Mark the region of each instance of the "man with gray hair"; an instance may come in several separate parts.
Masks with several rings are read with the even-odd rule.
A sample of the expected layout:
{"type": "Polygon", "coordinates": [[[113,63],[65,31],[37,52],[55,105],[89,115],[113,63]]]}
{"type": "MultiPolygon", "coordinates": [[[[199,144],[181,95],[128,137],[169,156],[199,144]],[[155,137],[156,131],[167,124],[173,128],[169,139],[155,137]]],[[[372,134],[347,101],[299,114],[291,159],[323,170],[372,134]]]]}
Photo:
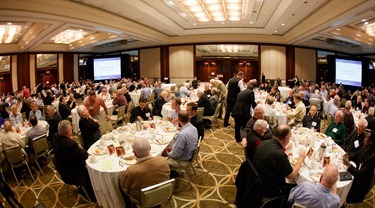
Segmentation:
{"type": "Polygon", "coordinates": [[[335,115],[335,120],[330,123],[326,132],[327,137],[328,136],[331,136],[333,140],[334,140],[336,144],[341,145],[344,143],[344,140],[346,132],[346,128],[343,122],[344,114],[343,116],[343,111],[339,110],[338,110],[335,115]]]}
{"type": "Polygon", "coordinates": [[[77,110],[78,114],[80,117],[79,123],[79,127],[81,131],[83,143],[83,147],[86,151],[87,150],[98,140],[99,140],[101,136],[99,128],[99,124],[97,120],[92,117],[89,113],[89,112],[84,105],[80,105],[77,110]]]}
{"type": "Polygon", "coordinates": [[[254,157],[256,149],[259,145],[261,142],[265,140],[263,136],[267,130],[267,125],[268,127],[267,121],[266,121],[262,119],[258,119],[254,124],[253,129],[248,133],[246,138],[247,144],[245,148],[246,156],[248,158],[252,161],[254,157]]]}
{"type": "Polygon", "coordinates": [[[365,119],[368,121],[368,125],[367,128],[373,131],[375,131],[375,124],[374,111],[374,107],[370,107],[368,111],[368,115],[365,119]]]}
{"type": "Polygon", "coordinates": [[[349,135],[345,140],[343,145],[343,149],[348,153],[353,153],[359,150],[363,145],[365,134],[364,134],[368,125],[368,123],[366,119],[363,118],[359,120],[357,125],[358,127],[353,129],[349,135]]]}
{"type": "Polygon", "coordinates": [[[161,95],[156,98],[154,102],[154,105],[152,111],[152,115],[154,116],[158,116],[162,117],[161,110],[162,112],[162,106],[168,101],[166,101],[168,97],[168,92],[163,90],[161,93],[161,95]]]}
{"type": "Polygon", "coordinates": [[[313,208],[330,207],[339,207],[340,199],[337,193],[336,183],[338,179],[339,171],[336,165],[332,164],[328,164],[330,165],[326,166],[318,184],[313,183],[309,182],[305,182],[300,184],[291,190],[288,200],[290,202],[295,202],[305,207],[313,208]]]}
{"type": "Polygon", "coordinates": [[[17,145],[22,146],[20,147],[25,148],[25,140],[20,138],[19,134],[13,132],[13,130],[11,122],[8,120],[6,120],[3,125],[3,127],[5,131],[0,137],[0,140],[2,145],[4,149],[10,147],[17,145]]]}
{"type": "MultiPolygon", "coordinates": [[[[71,123],[67,120],[62,120],[58,125],[58,133],[54,134],[53,140],[55,156],[56,169],[60,175],[62,180],[66,183],[71,184],[82,186],[87,190],[88,194],[92,197],[94,196],[93,191],[88,173],[85,162],[88,157],[88,154],[86,150],[80,148],[76,142],[72,138],[73,131],[71,123]]],[[[78,193],[82,193],[80,189],[78,189],[78,193]]]]}
{"type": "MultiPolygon", "coordinates": [[[[136,157],[137,162],[133,165],[127,168],[127,169],[124,173],[120,175],[120,185],[123,191],[126,192],[139,201],[141,200],[141,189],[167,180],[169,179],[170,170],[166,160],[164,157],[158,156],[154,157],[150,155],[151,147],[147,139],[143,138],[136,138],[132,145],[133,152],[136,157]]],[[[132,207],[131,201],[128,197],[124,197],[125,202],[127,207],[132,207]]]]}
{"type": "Polygon", "coordinates": [[[328,109],[327,110],[329,114],[333,117],[334,117],[336,112],[337,112],[339,107],[340,107],[340,97],[337,95],[335,95],[333,99],[333,102],[330,101],[328,105],[328,109]]]}
{"type": "Polygon", "coordinates": [[[47,108],[48,119],[47,121],[49,125],[49,133],[47,138],[48,140],[51,144],[53,147],[53,144],[52,139],[54,134],[58,132],[58,125],[59,123],[62,119],[58,113],[57,114],[55,109],[52,105],[48,105],[47,108]]]}

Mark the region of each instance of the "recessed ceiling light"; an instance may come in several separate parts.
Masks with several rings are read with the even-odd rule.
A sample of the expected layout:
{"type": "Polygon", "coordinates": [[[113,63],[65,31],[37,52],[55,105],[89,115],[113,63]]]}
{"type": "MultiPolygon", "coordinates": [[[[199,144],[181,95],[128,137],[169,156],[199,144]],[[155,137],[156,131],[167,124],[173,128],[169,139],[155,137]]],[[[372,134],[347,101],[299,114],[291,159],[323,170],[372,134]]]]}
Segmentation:
{"type": "Polygon", "coordinates": [[[221,22],[221,24],[224,24],[224,22],[221,22]]]}
{"type": "Polygon", "coordinates": [[[335,30],[340,31],[340,29],[338,28],[335,30]]]}
{"type": "Polygon", "coordinates": [[[276,34],[278,31],[275,31],[276,34]]]}
{"type": "Polygon", "coordinates": [[[250,22],[250,24],[253,24],[253,22],[250,22]]]}
{"type": "Polygon", "coordinates": [[[368,25],[370,23],[366,22],[365,21],[364,25],[368,25]]]}
{"type": "Polygon", "coordinates": [[[193,23],[194,26],[198,24],[194,23],[193,23]]]}
{"type": "Polygon", "coordinates": [[[282,26],[285,26],[285,24],[282,24],[282,26]]]}
{"type": "Polygon", "coordinates": [[[367,19],[362,19],[363,22],[367,21],[365,20],[367,19]]]}

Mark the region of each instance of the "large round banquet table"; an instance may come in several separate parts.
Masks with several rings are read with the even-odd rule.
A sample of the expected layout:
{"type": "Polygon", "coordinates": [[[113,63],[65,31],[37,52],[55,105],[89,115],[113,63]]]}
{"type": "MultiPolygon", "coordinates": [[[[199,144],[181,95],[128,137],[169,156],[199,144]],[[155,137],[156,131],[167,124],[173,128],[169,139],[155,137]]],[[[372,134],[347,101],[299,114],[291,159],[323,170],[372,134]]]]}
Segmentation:
{"type": "Polygon", "coordinates": [[[109,207],[114,208],[122,208],[126,206],[120,192],[120,189],[118,180],[120,175],[130,166],[136,163],[135,157],[133,153],[131,145],[135,138],[140,137],[146,138],[150,141],[151,149],[150,155],[154,156],[161,155],[162,153],[174,138],[176,129],[169,121],[159,121],[151,121],[156,125],[150,125],[150,121],[144,121],[142,124],[142,130],[137,132],[135,124],[128,124],[102,136],[102,138],[95,143],[89,148],[88,152],[90,155],[86,162],[86,164],[97,201],[98,205],[105,208],[109,207]],[[150,126],[155,126],[155,128],[151,128],[150,126]]]}
{"type": "MultiPolygon", "coordinates": [[[[74,134],[79,132],[79,123],[80,117],[77,112],[77,108],[79,106],[75,106],[77,107],[73,109],[71,110],[72,124],[74,134]]],[[[106,100],[105,102],[108,112],[109,115],[112,115],[114,110],[114,107],[112,103],[112,100],[106,100]]],[[[101,118],[105,118],[105,112],[103,107],[100,107],[100,116],[101,118]]]]}
{"type": "MultiPolygon", "coordinates": [[[[340,172],[345,172],[347,168],[343,163],[343,156],[346,152],[329,137],[322,133],[317,133],[310,129],[302,127],[298,128],[299,127],[292,129],[292,136],[289,144],[287,147],[287,153],[292,154],[289,157],[292,167],[298,161],[299,153],[302,152],[308,153],[300,169],[299,173],[295,179],[295,181],[287,180],[288,183],[295,183],[299,184],[308,181],[315,183],[319,182],[320,177],[324,170],[324,165],[329,163],[334,164],[338,167],[340,172]],[[326,148],[320,148],[323,143],[326,148]],[[312,151],[311,155],[308,151],[312,151]],[[324,151],[319,151],[322,149],[324,151]]],[[[337,193],[340,198],[340,207],[344,204],[347,196],[352,184],[353,178],[352,180],[340,181],[340,178],[337,184],[337,193]]]]}

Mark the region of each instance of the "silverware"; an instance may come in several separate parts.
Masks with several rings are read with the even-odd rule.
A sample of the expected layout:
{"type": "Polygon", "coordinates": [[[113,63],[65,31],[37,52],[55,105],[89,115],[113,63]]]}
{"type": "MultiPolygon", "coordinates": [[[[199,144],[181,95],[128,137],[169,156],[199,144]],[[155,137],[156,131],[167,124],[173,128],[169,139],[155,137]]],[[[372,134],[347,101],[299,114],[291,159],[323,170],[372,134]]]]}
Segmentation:
{"type": "Polygon", "coordinates": [[[124,166],[120,158],[119,163],[119,164],[122,168],[124,166]]]}

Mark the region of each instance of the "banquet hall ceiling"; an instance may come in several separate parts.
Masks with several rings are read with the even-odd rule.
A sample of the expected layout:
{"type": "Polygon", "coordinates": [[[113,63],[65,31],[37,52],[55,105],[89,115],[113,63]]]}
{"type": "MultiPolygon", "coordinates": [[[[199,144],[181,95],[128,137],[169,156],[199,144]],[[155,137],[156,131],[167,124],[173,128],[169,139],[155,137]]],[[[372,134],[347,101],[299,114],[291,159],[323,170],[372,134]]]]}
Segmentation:
{"type": "MultiPolygon", "coordinates": [[[[364,26],[375,22],[375,0],[219,0],[222,7],[231,2],[240,2],[241,8],[239,21],[231,21],[227,19],[215,22],[212,18],[205,22],[200,22],[184,5],[181,0],[40,0],[0,0],[0,25],[22,25],[21,29],[17,33],[11,43],[0,43],[0,53],[29,52],[47,51],[86,52],[104,53],[108,52],[161,45],[166,45],[196,43],[254,43],[287,44],[328,49],[353,54],[366,54],[375,58],[375,38],[365,33],[364,26]],[[56,35],[68,30],[80,31],[81,38],[70,43],[55,43],[56,35]]],[[[216,0],[198,0],[198,3],[209,3],[216,0]]],[[[0,27],[0,36],[2,31],[0,27]]]]}

